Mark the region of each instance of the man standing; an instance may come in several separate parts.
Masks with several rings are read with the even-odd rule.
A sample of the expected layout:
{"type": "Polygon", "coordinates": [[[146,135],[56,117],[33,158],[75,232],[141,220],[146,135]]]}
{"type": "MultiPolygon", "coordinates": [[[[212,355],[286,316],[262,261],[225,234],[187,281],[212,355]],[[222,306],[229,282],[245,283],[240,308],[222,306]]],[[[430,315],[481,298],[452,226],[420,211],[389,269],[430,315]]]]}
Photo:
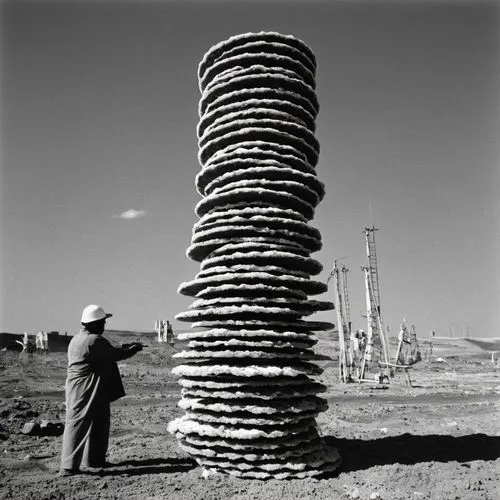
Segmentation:
{"type": "Polygon", "coordinates": [[[49,351],[48,340],[48,332],[44,331],[42,333],[43,351],[46,355],[49,351]]]}
{"type": "Polygon", "coordinates": [[[116,362],[130,357],[142,350],[142,344],[135,343],[126,348],[113,347],[102,335],[105,328],[106,319],[112,316],[96,305],[89,305],[83,310],[81,321],[83,327],[79,333],[73,337],[68,347],[68,365],[66,385],[66,422],[63,439],[60,476],[67,476],[78,474],[81,465],[88,467],[105,467],[110,427],[110,403],[124,396],[125,394],[119,371],[116,362]]]}
{"type": "Polygon", "coordinates": [[[172,326],[168,320],[167,319],[166,326],[166,342],[170,343],[168,344],[173,344],[174,342],[174,335],[172,326]]]}

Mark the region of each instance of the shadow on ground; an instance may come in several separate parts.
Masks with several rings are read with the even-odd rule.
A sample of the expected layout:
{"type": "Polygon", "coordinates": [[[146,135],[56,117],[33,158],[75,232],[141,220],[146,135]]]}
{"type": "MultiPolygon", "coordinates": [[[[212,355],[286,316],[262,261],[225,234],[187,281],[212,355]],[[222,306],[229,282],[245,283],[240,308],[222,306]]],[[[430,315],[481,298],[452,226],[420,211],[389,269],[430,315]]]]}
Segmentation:
{"type": "MultiPolygon", "coordinates": [[[[413,465],[423,462],[459,462],[463,463],[475,460],[491,461],[500,458],[500,437],[481,434],[475,434],[457,437],[445,435],[428,435],[420,436],[407,433],[402,435],[371,440],[351,439],[338,439],[328,435],[323,438],[327,446],[337,448],[342,458],[341,467],[331,475],[336,475],[342,472],[350,472],[368,469],[372,467],[396,464],[413,465]]],[[[99,471],[98,476],[107,476],[124,475],[131,476],[164,473],[187,472],[198,466],[196,462],[188,458],[170,457],[139,460],[130,460],[114,463],[112,467],[99,471]]]]}
{"type": "Polygon", "coordinates": [[[445,435],[430,435],[418,436],[407,433],[402,435],[371,440],[349,439],[338,439],[331,436],[325,436],[324,440],[327,445],[338,449],[342,458],[342,464],[338,472],[348,472],[367,469],[376,466],[395,464],[413,465],[422,462],[449,462],[453,461],[466,462],[477,460],[491,461],[500,458],[500,437],[481,434],[475,434],[457,437],[445,435]]]}
{"type": "Polygon", "coordinates": [[[98,473],[99,476],[105,476],[124,475],[131,476],[151,474],[165,473],[186,472],[198,466],[196,462],[188,458],[157,458],[141,460],[128,460],[114,463],[112,466],[98,473]]]}

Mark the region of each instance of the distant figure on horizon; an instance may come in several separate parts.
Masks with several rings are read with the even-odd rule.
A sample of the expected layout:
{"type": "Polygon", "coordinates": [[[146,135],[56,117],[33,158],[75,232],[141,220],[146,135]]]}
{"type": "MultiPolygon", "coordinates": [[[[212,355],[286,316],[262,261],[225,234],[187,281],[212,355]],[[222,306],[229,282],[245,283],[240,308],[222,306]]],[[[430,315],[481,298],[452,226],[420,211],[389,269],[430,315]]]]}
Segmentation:
{"type": "Polygon", "coordinates": [[[168,320],[167,320],[166,324],[165,337],[165,341],[171,344],[175,343],[174,342],[174,335],[172,326],[168,320]]]}
{"type": "Polygon", "coordinates": [[[433,350],[433,340],[435,337],[436,332],[433,329],[431,332],[431,335],[429,336],[428,347],[424,354],[424,358],[428,361],[430,361],[432,356],[433,350]]]}
{"type": "Polygon", "coordinates": [[[48,354],[48,333],[43,331],[39,331],[36,335],[35,339],[36,347],[36,352],[44,354],[48,354]]]}
{"type": "Polygon", "coordinates": [[[162,341],[162,335],[161,320],[155,320],[155,331],[157,334],[157,340],[160,344],[162,341]]]}
{"type": "Polygon", "coordinates": [[[35,340],[36,348],[36,352],[40,353],[41,352],[43,351],[43,333],[44,332],[40,331],[36,334],[35,340]]]}
{"type": "Polygon", "coordinates": [[[68,364],[66,386],[66,421],[63,439],[60,476],[71,476],[80,472],[80,466],[99,468],[109,465],[106,459],[109,439],[110,421],[110,403],[124,396],[125,392],[116,362],[130,357],[142,350],[142,344],[134,343],[126,348],[113,347],[103,336],[106,319],[112,316],[96,305],[89,305],[83,311],[81,319],[82,328],[78,334],[73,337],[68,346],[68,364]]]}
{"type": "Polygon", "coordinates": [[[161,319],[162,325],[162,329],[161,334],[162,342],[166,343],[167,341],[167,320],[163,319],[162,321],[161,319]]]}
{"type": "Polygon", "coordinates": [[[360,355],[363,356],[366,348],[366,335],[364,331],[365,330],[359,329],[357,333],[359,333],[358,342],[360,355]]]}

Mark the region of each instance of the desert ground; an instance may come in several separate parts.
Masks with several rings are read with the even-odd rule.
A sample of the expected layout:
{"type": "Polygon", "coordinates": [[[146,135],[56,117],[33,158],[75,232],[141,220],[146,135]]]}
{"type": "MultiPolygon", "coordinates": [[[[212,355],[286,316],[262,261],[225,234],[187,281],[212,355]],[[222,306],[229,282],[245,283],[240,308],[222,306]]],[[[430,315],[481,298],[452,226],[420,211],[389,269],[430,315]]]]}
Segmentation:
{"type": "MultiPolygon", "coordinates": [[[[333,334],[322,334],[316,352],[332,357],[319,363],[324,370],[319,379],[328,386],[329,409],[318,417],[319,429],[327,444],[339,449],[343,460],[340,469],[330,476],[317,479],[277,481],[243,480],[219,474],[203,478],[201,469],[177,446],[175,438],[167,432],[167,423],[184,412],[176,406],[181,391],[170,371],[174,365],[172,354],[183,347],[178,341],[174,346],[156,343],[153,334],[126,332],[106,332],[106,336],[115,344],[140,341],[147,346],[142,352],[119,365],[127,395],[113,404],[109,459],[115,465],[105,470],[91,470],[70,478],[57,476],[62,435],[32,436],[20,432],[26,422],[47,420],[54,422],[64,422],[64,386],[66,366],[65,345],[45,355],[35,354],[31,360],[27,355],[5,349],[0,351],[0,498],[11,499],[214,499],[392,499],[475,499],[500,499],[500,432],[499,423],[500,383],[499,364],[491,361],[490,351],[500,351],[500,340],[476,341],[468,339],[434,339],[432,356],[415,365],[411,372],[413,387],[405,386],[403,374],[397,374],[387,387],[376,383],[339,384],[333,334]]],[[[420,341],[422,355],[427,351],[428,343],[420,341]]]]}

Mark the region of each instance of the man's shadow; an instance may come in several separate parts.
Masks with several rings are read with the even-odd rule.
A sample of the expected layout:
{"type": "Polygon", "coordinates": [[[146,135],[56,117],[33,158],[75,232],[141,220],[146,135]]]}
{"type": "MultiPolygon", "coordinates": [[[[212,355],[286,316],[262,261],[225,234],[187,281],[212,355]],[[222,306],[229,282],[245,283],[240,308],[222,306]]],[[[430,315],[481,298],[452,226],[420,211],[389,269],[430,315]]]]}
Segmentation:
{"type": "Polygon", "coordinates": [[[422,462],[446,462],[455,461],[463,463],[475,460],[494,460],[500,457],[500,436],[490,436],[483,434],[474,434],[456,437],[447,435],[426,435],[420,436],[407,433],[402,435],[370,440],[352,439],[339,439],[332,436],[324,436],[324,441],[327,446],[337,448],[342,458],[342,464],[337,472],[347,472],[367,469],[379,465],[401,464],[412,465],[422,462]]]}
{"type": "Polygon", "coordinates": [[[111,466],[98,472],[97,475],[103,477],[108,476],[123,475],[132,476],[150,474],[186,472],[198,466],[196,462],[189,458],[181,458],[166,457],[162,458],[155,458],[140,460],[127,460],[115,463],[111,466]]]}

